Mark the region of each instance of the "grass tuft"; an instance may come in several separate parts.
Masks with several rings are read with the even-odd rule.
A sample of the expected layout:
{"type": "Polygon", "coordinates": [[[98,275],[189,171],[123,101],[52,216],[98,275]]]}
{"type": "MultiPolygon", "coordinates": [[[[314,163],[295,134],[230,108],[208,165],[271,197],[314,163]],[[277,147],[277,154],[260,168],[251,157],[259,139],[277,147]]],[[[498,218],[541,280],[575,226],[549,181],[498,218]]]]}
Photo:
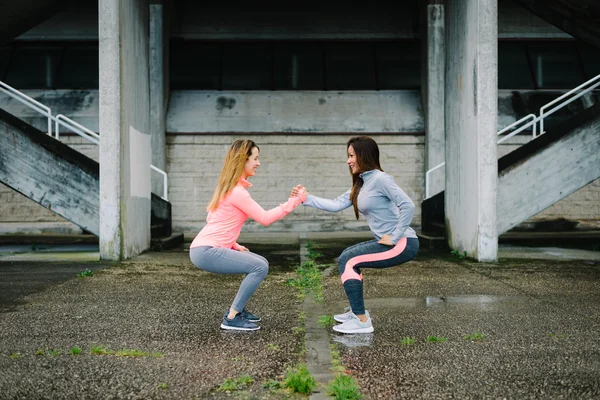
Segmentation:
{"type": "Polygon", "coordinates": [[[244,375],[236,379],[234,378],[229,378],[224,381],[216,390],[219,392],[229,392],[243,389],[247,387],[252,384],[254,380],[250,375],[244,375]]]}
{"type": "Polygon", "coordinates": [[[336,399],[353,400],[357,400],[362,399],[362,395],[360,393],[360,389],[356,381],[352,376],[344,374],[339,374],[331,381],[327,387],[327,394],[332,397],[336,399]]]}
{"type": "Polygon", "coordinates": [[[465,336],[465,339],[469,341],[479,341],[484,339],[485,337],[485,335],[483,333],[479,332],[475,332],[471,334],[465,336]]]}
{"type": "Polygon", "coordinates": [[[110,355],[114,354],[114,351],[110,350],[107,349],[100,345],[96,346],[93,346],[90,351],[91,354],[98,355],[110,355]]]}
{"type": "Polygon", "coordinates": [[[76,275],[80,278],[89,277],[93,276],[93,271],[89,269],[86,269],[86,270],[79,273],[76,275]]]}
{"type": "Polygon", "coordinates": [[[405,337],[401,340],[401,344],[406,345],[411,345],[415,343],[415,339],[409,337],[405,337]]]}
{"type": "Polygon", "coordinates": [[[310,373],[306,365],[305,364],[301,364],[294,368],[288,368],[283,382],[283,386],[290,389],[294,392],[301,393],[307,395],[311,394],[316,385],[314,378],[310,373]]]}
{"type": "Polygon", "coordinates": [[[330,315],[320,315],[318,321],[319,325],[324,328],[329,328],[334,326],[335,325],[335,321],[333,317],[330,315]]]}
{"type": "Polygon", "coordinates": [[[426,340],[429,342],[435,343],[446,342],[448,341],[448,338],[433,336],[428,336],[426,340]]]}

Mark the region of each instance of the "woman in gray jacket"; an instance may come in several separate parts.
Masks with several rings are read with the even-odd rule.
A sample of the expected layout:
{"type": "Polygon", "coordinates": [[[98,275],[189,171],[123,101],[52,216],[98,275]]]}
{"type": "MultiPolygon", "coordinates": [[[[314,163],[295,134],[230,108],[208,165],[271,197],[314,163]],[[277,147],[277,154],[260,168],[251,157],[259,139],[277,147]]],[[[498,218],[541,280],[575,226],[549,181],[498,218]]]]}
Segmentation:
{"type": "MultiPolygon", "coordinates": [[[[343,314],[334,315],[334,319],[342,324],[332,327],[335,331],[348,334],[373,332],[373,327],[369,313],[365,310],[363,292],[363,277],[360,268],[387,268],[407,262],[415,258],[419,248],[419,243],[415,232],[409,225],[412,220],[415,206],[413,202],[395,182],[393,177],[383,172],[379,160],[379,150],[376,142],[368,136],[352,137],[347,144],[348,164],[352,178],[352,188],[333,200],[320,198],[309,194],[303,205],[331,212],[337,212],[353,206],[357,220],[360,213],[364,215],[375,239],[353,245],[344,250],[338,260],[338,266],[344,288],[350,304],[343,314]]],[[[301,190],[303,186],[299,186],[292,191],[301,190]]]]}

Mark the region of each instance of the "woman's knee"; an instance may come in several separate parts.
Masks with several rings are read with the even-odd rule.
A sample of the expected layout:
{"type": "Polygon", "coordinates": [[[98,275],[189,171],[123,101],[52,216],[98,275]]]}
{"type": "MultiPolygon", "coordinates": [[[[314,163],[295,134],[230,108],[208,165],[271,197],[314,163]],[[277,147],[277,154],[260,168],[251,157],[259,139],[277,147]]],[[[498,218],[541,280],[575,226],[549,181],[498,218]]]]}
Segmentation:
{"type": "Polygon", "coordinates": [[[268,274],[269,269],[269,265],[267,260],[262,260],[255,263],[255,267],[253,268],[252,272],[259,276],[263,278],[268,274]]]}
{"type": "Polygon", "coordinates": [[[347,250],[344,250],[338,259],[338,267],[340,274],[343,274],[345,270],[347,262],[352,258],[351,256],[347,250]]]}

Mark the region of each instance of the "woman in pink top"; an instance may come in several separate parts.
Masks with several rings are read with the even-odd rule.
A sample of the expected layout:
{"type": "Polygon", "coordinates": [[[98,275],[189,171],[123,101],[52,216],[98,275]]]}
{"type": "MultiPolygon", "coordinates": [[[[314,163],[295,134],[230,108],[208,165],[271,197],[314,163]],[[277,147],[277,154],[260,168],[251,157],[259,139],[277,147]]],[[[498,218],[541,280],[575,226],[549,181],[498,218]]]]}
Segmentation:
{"type": "Polygon", "coordinates": [[[260,166],[258,146],[251,140],[236,140],[228,150],[220,177],[212,198],[207,208],[207,223],[194,239],[190,247],[190,259],[195,266],[206,271],[223,274],[246,274],[241,284],[233,303],[224,316],[221,325],[221,329],[238,330],[258,330],[260,318],[245,310],[245,305],[268,273],[268,261],[263,257],[250,251],[245,247],[237,243],[238,238],[243,224],[249,217],[266,226],[282,218],[291,212],[306,199],[306,192],[300,191],[296,197],[290,197],[287,202],[267,211],[252,199],[246,188],[252,186],[247,178],[256,174],[256,168],[260,166]]]}

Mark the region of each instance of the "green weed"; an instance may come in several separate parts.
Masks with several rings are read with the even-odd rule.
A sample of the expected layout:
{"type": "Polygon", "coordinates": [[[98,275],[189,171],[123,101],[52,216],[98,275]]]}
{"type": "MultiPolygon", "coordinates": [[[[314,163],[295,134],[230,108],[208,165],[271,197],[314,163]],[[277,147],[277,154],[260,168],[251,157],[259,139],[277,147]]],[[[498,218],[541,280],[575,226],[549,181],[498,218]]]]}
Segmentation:
{"type": "Polygon", "coordinates": [[[306,332],[306,330],[304,326],[301,326],[297,327],[293,327],[292,330],[293,334],[302,335],[306,332]]]}
{"type": "Polygon", "coordinates": [[[286,283],[288,286],[297,287],[301,295],[305,295],[311,293],[313,294],[317,302],[323,302],[323,288],[321,271],[318,269],[313,261],[308,261],[296,268],[296,277],[288,279],[286,283]]]}
{"type": "Polygon", "coordinates": [[[37,349],[39,350],[36,350],[35,355],[38,356],[45,356],[45,351],[41,349],[37,349]]]}
{"type": "Polygon", "coordinates": [[[448,340],[448,338],[433,336],[428,336],[427,339],[428,342],[436,342],[434,343],[447,342],[448,340]]]}
{"type": "Polygon", "coordinates": [[[548,337],[554,337],[560,339],[566,339],[570,336],[568,334],[554,333],[548,333],[548,337]]]}
{"type": "Polygon", "coordinates": [[[335,321],[333,317],[330,315],[320,315],[318,321],[319,325],[324,328],[329,328],[335,325],[335,321]]]}
{"type": "Polygon", "coordinates": [[[323,256],[323,254],[317,251],[312,250],[308,250],[307,255],[308,258],[314,261],[323,256]]]}
{"type": "Polygon", "coordinates": [[[217,391],[222,392],[241,390],[245,388],[254,382],[254,379],[248,375],[244,375],[237,379],[233,378],[229,378],[224,381],[217,389],[217,391]]]}
{"type": "Polygon", "coordinates": [[[90,353],[96,355],[110,355],[114,354],[114,351],[110,350],[107,349],[102,346],[98,345],[100,346],[93,346],[91,349],[90,353]]]}
{"type": "Polygon", "coordinates": [[[17,352],[10,354],[10,358],[14,359],[18,359],[21,358],[21,354],[17,352]]]}
{"type": "Polygon", "coordinates": [[[340,353],[337,349],[336,351],[334,346],[332,346],[330,352],[331,357],[332,361],[332,366],[331,370],[336,373],[344,373],[346,370],[345,366],[342,363],[340,353]]]}
{"type": "Polygon", "coordinates": [[[53,356],[57,356],[61,354],[60,352],[61,351],[56,349],[52,349],[48,351],[48,355],[53,356]]]}
{"type": "Polygon", "coordinates": [[[360,389],[356,381],[352,376],[344,374],[339,374],[331,381],[327,387],[327,394],[337,399],[352,400],[358,400],[362,398],[362,396],[360,393],[360,389]]]}
{"type": "Polygon", "coordinates": [[[310,373],[306,365],[305,364],[301,364],[295,368],[288,368],[283,382],[283,386],[290,389],[294,392],[301,393],[308,395],[312,392],[316,385],[314,378],[310,373]]]}
{"type": "Polygon", "coordinates": [[[217,391],[232,391],[237,390],[237,383],[236,379],[232,378],[227,378],[217,389],[217,391]]]}
{"type": "Polygon", "coordinates": [[[263,388],[272,390],[277,389],[281,389],[282,387],[282,383],[278,381],[274,380],[269,380],[263,383],[263,388]]]}
{"type": "Polygon", "coordinates": [[[272,343],[270,343],[267,345],[267,349],[271,351],[279,352],[280,350],[280,346],[277,345],[272,343]]]}
{"type": "Polygon", "coordinates": [[[166,383],[161,383],[157,385],[157,388],[164,390],[168,389],[168,384],[166,383]]]}
{"type": "Polygon", "coordinates": [[[79,273],[76,275],[80,278],[89,277],[93,276],[93,271],[89,269],[86,269],[86,270],[79,273]]]}
{"type": "Polygon", "coordinates": [[[467,255],[467,252],[465,251],[462,252],[464,253],[461,253],[457,250],[455,249],[451,251],[451,254],[458,257],[458,258],[462,260],[462,259],[466,259],[467,255]]]}
{"type": "Polygon", "coordinates": [[[465,336],[465,339],[469,341],[479,341],[484,339],[485,337],[485,335],[483,333],[479,332],[475,332],[471,334],[465,336]]]}
{"type": "Polygon", "coordinates": [[[69,349],[70,354],[74,355],[78,355],[81,354],[82,350],[80,347],[76,346],[75,346],[69,349]]]}
{"type": "Polygon", "coordinates": [[[411,345],[415,343],[415,339],[409,337],[405,337],[401,340],[401,344],[406,345],[411,345]]]}

